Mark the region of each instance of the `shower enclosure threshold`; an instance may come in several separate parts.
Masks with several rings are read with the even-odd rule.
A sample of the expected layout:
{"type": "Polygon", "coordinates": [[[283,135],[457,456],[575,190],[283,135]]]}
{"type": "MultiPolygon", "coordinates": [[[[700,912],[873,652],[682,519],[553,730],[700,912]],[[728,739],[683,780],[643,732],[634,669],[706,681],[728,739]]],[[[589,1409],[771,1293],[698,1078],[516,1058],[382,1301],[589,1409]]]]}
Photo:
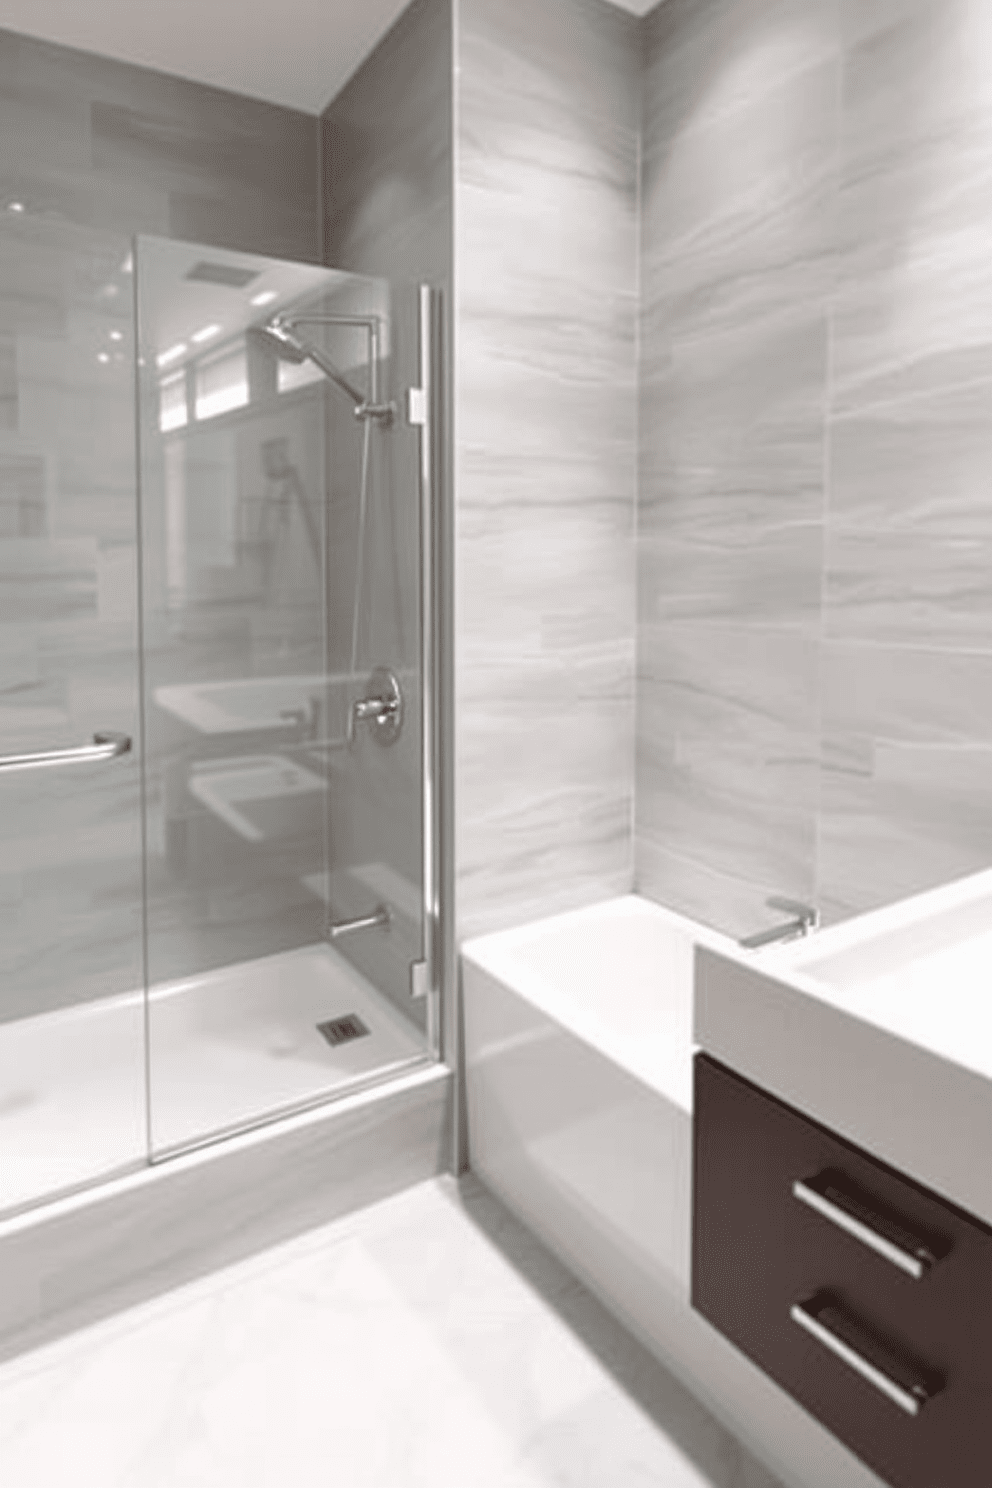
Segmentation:
{"type": "Polygon", "coordinates": [[[343,1093],[329,1101],[233,1135],[0,1219],[0,1359],[12,1357],[363,1207],[450,1169],[453,1081],[450,1069],[437,1062],[343,1093]]]}

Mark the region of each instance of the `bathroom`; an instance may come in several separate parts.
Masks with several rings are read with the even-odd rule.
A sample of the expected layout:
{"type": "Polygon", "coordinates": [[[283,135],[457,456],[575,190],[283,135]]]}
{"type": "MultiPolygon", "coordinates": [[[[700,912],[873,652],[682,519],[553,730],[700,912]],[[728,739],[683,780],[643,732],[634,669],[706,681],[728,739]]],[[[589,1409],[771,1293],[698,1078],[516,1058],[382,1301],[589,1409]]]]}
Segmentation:
{"type": "MultiPolygon", "coordinates": [[[[833,1029],[852,1062],[885,1029],[864,1076],[799,1087],[767,1061],[803,1021],[792,1002],[753,1049],[724,1006],[724,971],[758,1024],[782,979],[812,1007],[813,963],[913,931],[916,955],[980,925],[992,825],[987,466],[991,261],[981,227],[992,130],[988,10],[981,0],[419,0],[238,15],[218,4],[137,18],[117,0],[67,10],[7,0],[1,6],[0,338],[0,757],[63,753],[62,762],[4,770],[0,1064],[0,1458],[7,1483],[231,1484],[618,1483],[865,1488],[915,1482],[899,1457],[872,1454],[688,1304],[694,1047],[988,1227],[992,1203],[955,1144],[847,1107],[889,1069],[891,1112],[910,1080],[892,1010],[833,1029]],[[778,941],[807,912],[817,933],[778,941]],[[328,1414],[342,1467],[328,1478],[328,1414]]],[[[967,1106],[982,1133],[988,1071],[945,1030],[923,1127],[967,1106]]],[[[950,1386],[922,1412],[939,1429],[950,1386]]]]}

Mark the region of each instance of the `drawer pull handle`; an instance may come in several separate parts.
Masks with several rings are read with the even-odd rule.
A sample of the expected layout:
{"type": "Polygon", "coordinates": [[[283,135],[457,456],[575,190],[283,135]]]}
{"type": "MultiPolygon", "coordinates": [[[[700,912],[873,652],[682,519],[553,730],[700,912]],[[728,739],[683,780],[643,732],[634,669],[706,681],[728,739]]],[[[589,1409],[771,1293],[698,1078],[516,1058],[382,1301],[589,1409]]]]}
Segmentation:
{"type": "Polygon", "coordinates": [[[915,1279],[923,1280],[937,1259],[928,1247],[893,1222],[872,1213],[863,1203],[831,1184],[827,1176],[823,1175],[817,1178],[794,1181],[792,1185],[793,1196],[851,1235],[915,1279]]]}
{"type": "MultiPolygon", "coordinates": [[[[919,1379],[903,1384],[826,1324],[822,1319],[823,1314],[834,1317],[844,1325],[837,1310],[822,1299],[813,1298],[803,1304],[794,1304],[790,1309],[790,1318],[837,1357],[909,1415],[917,1418],[929,1399],[941,1389],[943,1383],[934,1378],[929,1381],[919,1379]]],[[[844,1331],[850,1333],[855,1331],[849,1323],[844,1331]]]]}

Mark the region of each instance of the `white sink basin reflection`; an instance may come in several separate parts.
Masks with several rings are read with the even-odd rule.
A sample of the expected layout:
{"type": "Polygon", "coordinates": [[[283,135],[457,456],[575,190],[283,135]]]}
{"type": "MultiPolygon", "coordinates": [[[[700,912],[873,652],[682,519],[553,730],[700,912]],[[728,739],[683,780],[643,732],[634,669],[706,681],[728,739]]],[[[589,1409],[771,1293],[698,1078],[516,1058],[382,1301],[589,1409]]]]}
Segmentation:
{"type": "Polygon", "coordinates": [[[298,838],[319,835],[323,830],[326,781],[304,767],[277,755],[260,755],[215,760],[195,768],[188,781],[190,793],[245,840],[257,843],[278,838],[298,838]]]}
{"type": "Polygon", "coordinates": [[[284,676],[156,687],[152,696],[158,706],[201,733],[210,734],[233,732],[241,733],[266,729],[286,729],[291,721],[281,715],[296,708],[308,712],[312,698],[324,699],[330,679],[325,675],[284,676]]]}

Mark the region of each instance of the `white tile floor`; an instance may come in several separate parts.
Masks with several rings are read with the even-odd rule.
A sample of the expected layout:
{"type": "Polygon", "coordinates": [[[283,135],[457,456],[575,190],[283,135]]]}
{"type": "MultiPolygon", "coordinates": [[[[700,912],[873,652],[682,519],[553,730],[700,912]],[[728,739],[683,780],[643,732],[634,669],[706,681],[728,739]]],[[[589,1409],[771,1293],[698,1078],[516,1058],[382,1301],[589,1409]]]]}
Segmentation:
{"type": "Polygon", "coordinates": [[[738,1488],[776,1488],[772,1481],[725,1432],[474,1179],[443,1178],[423,1185],[0,1367],[0,1478],[4,1488],[738,1488]]]}

